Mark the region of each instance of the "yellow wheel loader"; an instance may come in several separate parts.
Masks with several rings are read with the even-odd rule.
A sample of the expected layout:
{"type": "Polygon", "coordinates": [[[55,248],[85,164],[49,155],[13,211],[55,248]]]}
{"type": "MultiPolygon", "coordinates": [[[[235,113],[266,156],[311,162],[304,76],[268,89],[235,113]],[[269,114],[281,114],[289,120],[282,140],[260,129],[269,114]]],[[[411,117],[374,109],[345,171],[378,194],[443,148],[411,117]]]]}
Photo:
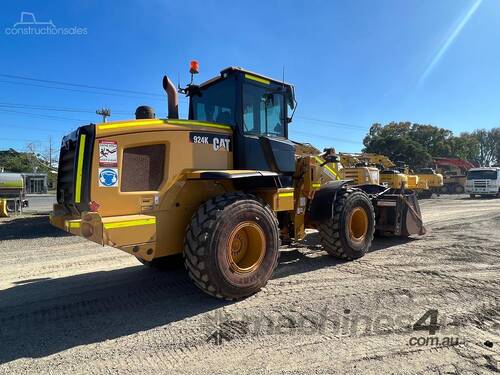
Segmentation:
{"type": "MultiPolygon", "coordinates": [[[[346,259],[357,259],[370,250],[375,229],[404,236],[425,233],[418,204],[414,192],[375,185],[346,186],[350,180],[341,180],[333,166],[339,161],[331,149],[321,153],[313,147],[288,140],[288,127],[296,104],[293,86],[240,68],[231,67],[221,71],[220,75],[199,85],[191,83],[179,91],[189,97],[189,118],[182,120],[178,118],[178,91],[167,76],[163,81],[168,100],[168,119],[156,118],[152,107],[138,107],[134,120],[85,125],[64,137],[61,145],[56,203],[50,219],[54,226],[100,244],[115,247],[131,254],[146,264],[158,265],[170,262],[173,255],[183,254],[188,274],[198,287],[212,296],[231,300],[246,297],[260,290],[268,281],[277,265],[280,242],[304,239],[306,228],[318,228],[324,249],[331,255],[346,259]]],[[[197,73],[197,64],[192,64],[191,73],[197,73]]]]}

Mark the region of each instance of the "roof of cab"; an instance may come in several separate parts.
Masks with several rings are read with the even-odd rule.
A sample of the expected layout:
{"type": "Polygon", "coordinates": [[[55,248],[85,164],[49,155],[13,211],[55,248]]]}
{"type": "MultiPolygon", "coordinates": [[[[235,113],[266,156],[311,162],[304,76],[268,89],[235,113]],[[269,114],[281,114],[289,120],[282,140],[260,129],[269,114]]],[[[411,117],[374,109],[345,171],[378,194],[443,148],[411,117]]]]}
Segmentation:
{"type": "Polygon", "coordinates": [[[276,84],[288,86],[293,88],[293,85],[289,83],[278,80],[265,76],[261,74],[250,71],[240,67],[234,67],[230,66],[220,71],[220,76],[215,77],[200,84],[200,87],[204,87],[224,78],[226,74],[237,72],[260,78],[261,79],[269,81],[276,84]]]}
{"type": "Polygon", "coordinates": [[[500,167],[479,167],[477,168],[472,168],[468,170],[470,171],[496,171],[500,170],[500,167]]]}

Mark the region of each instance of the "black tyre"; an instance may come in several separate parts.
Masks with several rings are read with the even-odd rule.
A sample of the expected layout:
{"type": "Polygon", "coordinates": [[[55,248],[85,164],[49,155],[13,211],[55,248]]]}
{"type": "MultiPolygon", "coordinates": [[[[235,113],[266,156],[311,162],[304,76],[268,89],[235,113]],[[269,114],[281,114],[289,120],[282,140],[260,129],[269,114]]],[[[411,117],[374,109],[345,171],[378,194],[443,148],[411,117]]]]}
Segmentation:
{"type": "Polygon", "coordinates": [[[181,268],[183,264],[183,258],[182,254],[178,254],[174,255],[168,256],[152,259],[151,261],[147,261],[141,258],[137,257],[137,260],[144,265],[153,268],[161,270],[173,270],[181,268]]]}
{"type": "Polygon", "coordinates": [[[370,249],[375,230],[375,215],[373,206],[368,196],[363,192],[358,190],[342,189],[337,194],[334,204],[334,216],[332,219],[322,222],[319,227],[320,238],[324,248],[330,255],[344,259],[356,259],[361,257],[370,249]]]}
{"type": "Polygon", "coordinates": [[[8,213],[12,213],[16,211],[16,202],[12,200],[8,200],[7,203],[6,208],[8,213]]]}
{"type": "Polygon", "coordinates": [[[443,185],[443,186],[439,188],[441,189],[439,189],[441,194],[448,194],[450,191],[449,187],[447,186],[449,185],[443,185]]]}
{"type": "Polygon", "coordinates": [[[470,198],[473,199],[475,199],[476,195],[475,197],[475,194],[470,194],[470,198]]]}
{"type": "Polygon", "coordinates": [[[461,185],[456,185],[454,189],[454,193],[459,194],[463,194],[465,191],[464,187],[461,185]]]}
{"type": "Polygon", "coordinates": [[[201,290],[215,297],[231,300],[243,298],[255,293],[265,286],[277,265],[279,253],[279,230],[277,218],[273,212],[268,206],[253,195],[238,192],[227,194],[213,198],[199,207],[187,229],[184,252],[185,265],[190,277],[201,290]]]}
{"type": "Polygon", "coordinates": [[[424,190],[418,193],[418,198],[425,199],[430,199],[432,197],[433,193],[431,190],[424,190]]]}

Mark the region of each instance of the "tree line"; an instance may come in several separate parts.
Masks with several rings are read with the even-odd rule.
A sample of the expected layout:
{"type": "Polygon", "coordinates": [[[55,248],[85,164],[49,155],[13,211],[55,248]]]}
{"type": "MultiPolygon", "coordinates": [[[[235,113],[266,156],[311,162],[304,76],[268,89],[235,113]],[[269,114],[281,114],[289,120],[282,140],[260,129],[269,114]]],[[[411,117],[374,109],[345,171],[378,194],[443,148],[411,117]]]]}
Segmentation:
{"type": "Polygon", "coordinates": [[[387,155],[394,162],[403,162],[413,168],[432,166],[432,157],[448,157],[464,159],[481,166],[488,166],[500,164],[500,126],[490,130],[482,129],[477,129],[471,132],[463,132],[455,136],[452,131],[435,126],[408,122],[391,122],[385,125],[378,123],[372,125],[363,141],[364,147],[363,152],[387,155]]]}
{"type": "Polygon", "coordinates": [[[48,162],[41,156],[43,155],[27,152],[19,152],[13,149],[9,149],[4,151],[0,151],[0,171],[22,173],[36,172],[41,173],[48,173],[51,169],[48,162]]]}

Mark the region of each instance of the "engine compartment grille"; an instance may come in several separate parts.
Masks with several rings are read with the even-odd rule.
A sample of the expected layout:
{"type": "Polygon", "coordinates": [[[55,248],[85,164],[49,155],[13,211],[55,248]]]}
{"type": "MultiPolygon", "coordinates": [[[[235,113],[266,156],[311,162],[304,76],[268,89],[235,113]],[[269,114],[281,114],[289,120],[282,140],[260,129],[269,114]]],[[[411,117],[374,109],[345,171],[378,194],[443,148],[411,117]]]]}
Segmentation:
{"type": "Polygon", "coordinates": [[[95,136],[95,125],[91,124],[80,128],[62,138],[59,160],[57,187],[57,202],[62,205],[69,211],[75,213],[88,209],[88,204],[90,200],[90,187],[93,144],[95,136]],[[79,159],[81,157],[82,173],[82,178],[79,186],[76,186],[77,182],[77,167],[79,159]]]}

